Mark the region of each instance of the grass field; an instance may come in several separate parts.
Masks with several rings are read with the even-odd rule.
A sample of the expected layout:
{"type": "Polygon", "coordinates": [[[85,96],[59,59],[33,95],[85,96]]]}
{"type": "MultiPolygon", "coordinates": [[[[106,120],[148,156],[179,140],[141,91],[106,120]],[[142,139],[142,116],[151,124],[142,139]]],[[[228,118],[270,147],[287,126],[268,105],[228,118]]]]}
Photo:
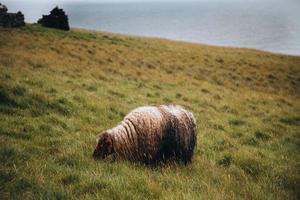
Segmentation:
{"type": "Polygon", "coordinates": [[[44,28],[34,25],[28,25],[21,29],[0,29],[0,199],[177,199],[300,199],[300,57],[282,55],[248,49],[226,48],[157,39],[94,32],[74,29],[68,32],[44,28]],[[192,111],[197,119],[198,140],[192,164],[185,166],[177,164],[169,164],[155,169],[125,161],[95,161],[91,156],[96,143],[96,135],[103,130],[113,127],[132,109],[143,105],[169,103],[181,104],[192,111]]]}

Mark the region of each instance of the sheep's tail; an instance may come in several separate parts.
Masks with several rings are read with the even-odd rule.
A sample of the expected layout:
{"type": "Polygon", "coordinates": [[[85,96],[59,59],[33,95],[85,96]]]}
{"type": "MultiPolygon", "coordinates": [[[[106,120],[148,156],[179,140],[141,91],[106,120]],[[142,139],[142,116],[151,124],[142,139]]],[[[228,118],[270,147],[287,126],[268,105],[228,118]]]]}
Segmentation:
{"type": "Polygon", "coordinates": [[[187,112],[189,116],[190,126],[191,130],[190,131],[190,139],[188,153],[188,158],[187,158],[190,163],[192,158],[192,157],[194,153],[194,150],[197,145],[197,140],[196,119],[193,114],[192,112],[188,111],[187,112]]]}

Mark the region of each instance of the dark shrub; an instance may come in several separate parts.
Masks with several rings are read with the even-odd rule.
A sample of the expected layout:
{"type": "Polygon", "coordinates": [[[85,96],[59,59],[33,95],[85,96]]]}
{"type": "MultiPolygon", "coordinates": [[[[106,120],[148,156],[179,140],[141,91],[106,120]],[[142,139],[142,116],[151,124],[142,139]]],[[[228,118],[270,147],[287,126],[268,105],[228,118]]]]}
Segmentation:
{"type": "Polygon", "coordinates": [[[63,30],[69,30],[70,28],[69,29],[68,17],[63,10],[64,9],[58,9],[60,8],[56,7],[51,11],[50,10],[50,15],[43,15],[43,17],[42,18],[38,20],[38,23],[46,27],[55,28],[63,30]]]}
{"type": "Polygon", "coordinates": [[[5,27],[20,27],[25,25],[24,19],[24,15],[19,11],[16,13],[7,13],[7,7],[4,5],[0,3],[0,26],[5,27]]]}

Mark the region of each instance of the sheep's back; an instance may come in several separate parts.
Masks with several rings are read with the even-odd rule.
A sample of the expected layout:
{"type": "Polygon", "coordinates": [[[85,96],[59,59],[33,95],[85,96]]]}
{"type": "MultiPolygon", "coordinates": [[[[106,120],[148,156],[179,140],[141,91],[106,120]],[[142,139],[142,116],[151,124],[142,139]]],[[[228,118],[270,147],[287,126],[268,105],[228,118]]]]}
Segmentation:
{"type": "Polygon", "coordinates": [[[127,115],[119,126],[121,131],[116,131],[120,133],[115,136],[119,142],[117,149],[119,149],[119,154],[131,159],[142,160],[149,160],[158,155],[169,155],[173,154],[185,156],[193,152],[196,140],[195,124],[195,120],[192,113],[184,109],[183,107],[175,105],[163,105],[161,106],[151,106],[141,107],[133,110],[127,115]]]}
{"type": "Polygon", "coordinates": [[[132,111],[126,116],[125,115],[124,121],[134,127],[134,133],[137,139],[135,145],[137,149],[137,154],[141,157],[145,156],[150,157],[154,155],[159,149],[160,144],[163,136],[165,125],[165,121],[164,117],[157,107],[153,106],[148,106],[146,107],[141,107],[136,109],[132,111]]]}

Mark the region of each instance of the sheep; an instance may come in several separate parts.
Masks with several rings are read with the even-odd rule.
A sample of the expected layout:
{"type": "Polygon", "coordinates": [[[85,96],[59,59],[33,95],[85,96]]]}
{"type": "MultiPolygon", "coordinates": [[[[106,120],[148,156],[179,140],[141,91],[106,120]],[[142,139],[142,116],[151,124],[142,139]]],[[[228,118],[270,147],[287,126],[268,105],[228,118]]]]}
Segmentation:
{"type": "Polygon", "coordinates": [[[196,145],[196,120],[191,112],[178,105],[161,105],[157,106],[147,106],[136,108],[124,117],[123,121],[113,128],[105,131],[100,134],[93,155],[94,158],[99,158],[103,159],[112,154],[113,159],[122,158],[132,161],[138,161],[147,164],[156,165],[159,163],[172,159],[186,164],[191,162],[195,145],[196,145]]]}

